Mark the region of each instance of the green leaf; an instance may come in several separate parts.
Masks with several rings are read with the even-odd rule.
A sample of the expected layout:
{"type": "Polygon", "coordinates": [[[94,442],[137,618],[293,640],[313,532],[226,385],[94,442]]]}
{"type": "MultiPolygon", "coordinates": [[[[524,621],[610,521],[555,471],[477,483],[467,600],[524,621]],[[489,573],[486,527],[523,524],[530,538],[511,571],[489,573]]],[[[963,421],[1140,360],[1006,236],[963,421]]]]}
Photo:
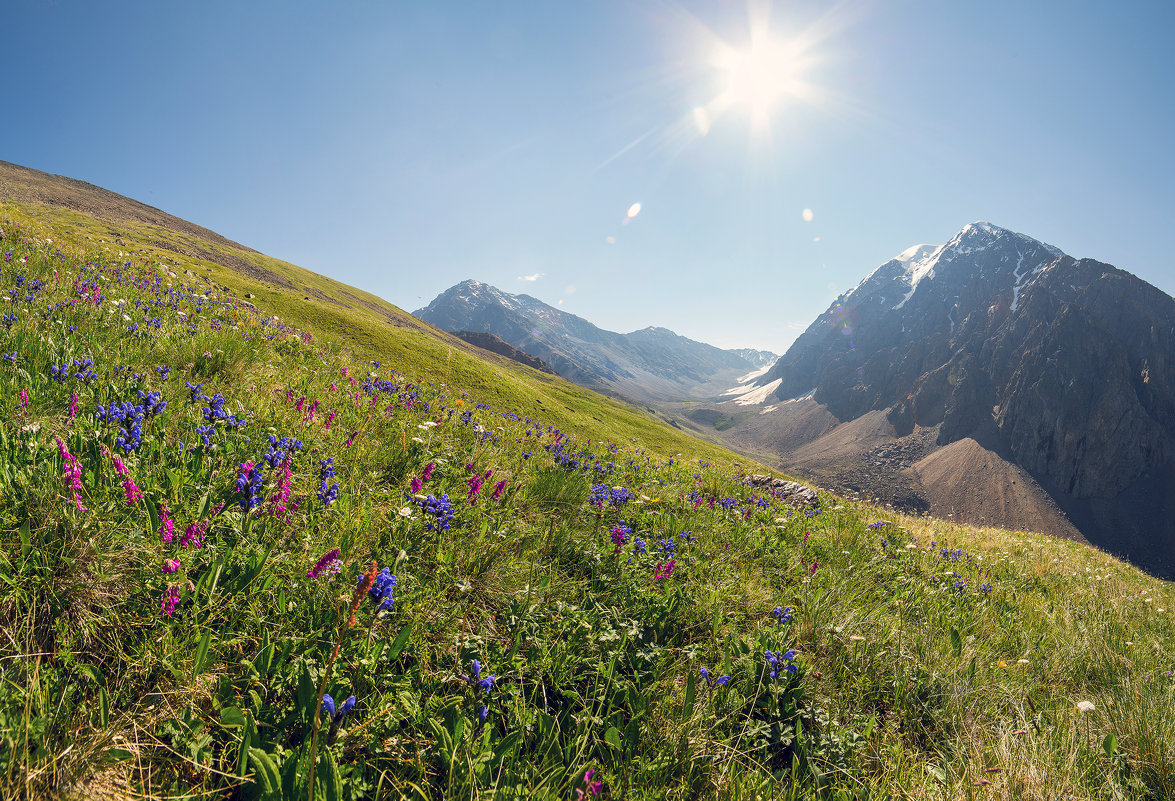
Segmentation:
{"type": "Polygon", "coordinates": [[[407,645],[412,629],[412,624],[410,623],[401,628],[395,639],[392,643],[387,655],[389,661],[395,661],[399,656],[407,645]]]}
{"type": "Polygon", "coordinates": [[[605,742],[613,748],[619,751],[622,750],[622,738],[621,733],[616,727],[609,727],[605,733],[604,738],[605,742]]]}
{"type": "Polygon", "coordinates": [[[323,755],[320,762],[318,776],[320,777],[326,801],[339,801],[342,782],[338,765],[331,751],[327,750],[323,755]]]}
{"type": "Polygon", "coordinates": [[[254,768],[255,779],[262,789],[263,794],[270,795],[280,792],[281,788],[281,778],[277,764],[268,753],[258,747],[251,747],[248,752],[250,765],[254,768]]]}
{"type": "Polygon", "coordinates": [[[962,637],[957,628],[952,627],[950,631],[952,650],[954,657],[958,658],[961,656],[962,646],[962,637]]]}
{"type": "Polygon", "coordinates": [[[159,532],[161,527],[161,522],[159,513],[156,503],[150,498],[146,498],[145,503],[149,516],[152,532],[159,532]]]}
{"type": "Polygon", "coordinates": [[[297,703],[300,708],[308,710],[309,715],[314,713],[313,705],[317,697],[317,689],[311,676],[307,666],[303,665],[299,678],[298,685],[296,693],[297,703]]]}
{"type": "Polygon", "coordinates": [[[1115,734],[1112,732],[1107,734],[1102,743],[1102,747],[1107,757],[1112,758],[1117,750],[1117,739],[1115,734]]]}
{"type": "Polygon", "coordinates": [[[246,721],[245,716],[239,708],[230,706],[221,710],[220,717],[221,724],[226,727],[240,727],[245,725],[246,721]]]}
{"type": "Polygon", "coordinates": [[[109,700],[105,688],[99,685],[99,716],[102,729],[108,728],[109,722],[109,700]]]}
{"type": "Polygon", "coordinates": [[[946,785],[947,779],[945,771],[939,766],[931,764],[927,764],[925,768],[927,773],[929,774],[939,782],[946,785]]]}
{"type": "Polygon", "coordinates": [[[198,676],[203,673],[207,665],[211,634],[211,628],[205,630],[203,635],[198,642],[193,661],[193,667],[194,675],[198,676]]]}

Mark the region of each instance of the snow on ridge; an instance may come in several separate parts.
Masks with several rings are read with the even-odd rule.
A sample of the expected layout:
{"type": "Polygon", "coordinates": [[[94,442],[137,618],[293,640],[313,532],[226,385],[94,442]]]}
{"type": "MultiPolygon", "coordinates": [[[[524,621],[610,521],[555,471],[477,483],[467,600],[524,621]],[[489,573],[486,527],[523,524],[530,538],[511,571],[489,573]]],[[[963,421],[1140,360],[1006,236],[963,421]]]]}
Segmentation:
{"type": "Polygon", "coordinates": [[[933,270],[941,253],[948,246],[918,245],[904,251],[895,261],[902,263],[905,268],[903,279],[909,286],[909,290],[900,302],[892,308],[900,309],[911,299],[918,285],[923,279],[928,277],[933,278],[933,270]]]}
{"type": "Polygon", "coordinates": [[[763,404],[782,382],[781,377],[761,386],[754,387],[749,390],[741,386],[725,391],[724,395],[742,393],[730,401],[742,406],[763,404]]]}
{"type": "MultiPolygon", "coordinates": [[[[765,374],[770,370],[772,365],[766,365],[737,378],[736,382],[741,385],[746,383],[765,374]]],[[[730,394],[735,391],[742,391],[743,387],[738,387],[733,390],[728,390],[726,394],[730,394]]]]}

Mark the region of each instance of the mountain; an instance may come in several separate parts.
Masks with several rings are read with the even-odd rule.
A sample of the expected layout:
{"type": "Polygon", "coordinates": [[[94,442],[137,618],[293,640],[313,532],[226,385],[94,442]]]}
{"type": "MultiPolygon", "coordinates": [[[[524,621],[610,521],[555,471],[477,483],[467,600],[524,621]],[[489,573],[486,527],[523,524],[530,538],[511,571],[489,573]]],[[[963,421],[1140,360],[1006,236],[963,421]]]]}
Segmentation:
{"type": "Polygon", "coordinates": [[[770,351],[760,350],[749,348],[740,348],[738,349],[730,349],[730,352],[734,353],[742,358],[754,366],[759,368],[772,366],[779,359],[779,355],[770,351]]]}
{"type": "Polygon", "coordinates": [[[1054,247],[988,223],[970,223],[943,246],[916,245],[877,268],[854,289],[838,298],[763,376],[739,388],[739,400],[759,405],[759,414],[728,436],[735,444],[752,442],[826,483],[890,500],[907,508],[1013,528],[1031,527],[1063,536],[1081,537],[1165,577],[1175,573],[1175,299],[1127,272],[1090,259],[1073,259],[1054,247]]]}
{"type": "Polygon", "coordinates": [[[651,327],[625,334],[604,330],[577,316],[551,306],[528,295],[514,295],[474,280],[466,280],[444,291],[427,306],[413,315],[446,331],[490,332],[510,345],[541,360],[565,379],[600,391],[647,402],[658,402],[717,397],[730,383],[761,366],[763,355],[748,357],[741,352],[724,350],[683,337],[665,328],[651,327]]]}

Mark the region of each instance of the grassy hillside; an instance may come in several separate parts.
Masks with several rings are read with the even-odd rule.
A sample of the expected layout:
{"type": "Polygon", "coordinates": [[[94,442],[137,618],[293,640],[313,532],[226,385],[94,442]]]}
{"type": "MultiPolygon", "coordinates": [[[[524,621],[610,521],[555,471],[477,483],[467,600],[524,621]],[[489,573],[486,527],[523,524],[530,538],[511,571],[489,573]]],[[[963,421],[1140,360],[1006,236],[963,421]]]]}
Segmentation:
{"type": "Polygon", "coordinates": [[[476,347],[427,324],[374,295],[260,253],[190,223],[92,185],[0,162],[0,226],[14,224],[45,239],[115,260],[157,264],[213,294],[233,296],[317,337],[339,342],[359,359],[394,360],[397,368],[423,381],[457,387],[523,413],[539,416],[559,426],[573,426],[580,436],[630,442],[637,437],[647,448],[729,464],[735,457],[722,446],[713,445],[663,424],[652,409],[637,409],[476,347]]]}
{"type": "Polygon", "coordinates": [[[997,798],[1170,798],[1175,792],[1171,587],[1077,543],[907,518],[825,496],[820,509],[796,509],[736,481],[729,467],[623,408],[522,368],[508,374],[396,327],[348,353],[323,335],[330,322],[291,325],[298,304],[230,274],[166,268],[155,251],[120,256],[78,220],[69,237],[93,237],[82,249],[32,219],[43,211],[6,206],[0,268],[0,638],[0,796],[36,798],[491,798],[997,798]],[[255,294],[256,311],[221,285],[255,294]]]}

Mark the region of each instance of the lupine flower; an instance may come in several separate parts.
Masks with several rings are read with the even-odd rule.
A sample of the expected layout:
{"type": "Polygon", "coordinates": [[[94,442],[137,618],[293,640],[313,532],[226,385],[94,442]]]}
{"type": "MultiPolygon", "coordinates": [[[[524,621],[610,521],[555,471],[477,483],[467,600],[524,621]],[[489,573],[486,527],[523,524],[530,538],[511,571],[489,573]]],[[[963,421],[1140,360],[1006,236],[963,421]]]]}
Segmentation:
{"type": "Polygon", "coordinates": [[[307,571],[306,576],[309,578],[317,578],[324,573],[337,573],[341,571],[342,563],[340,557],[340,549],[336,548],[322,555],[311,569],[307,571]]]}

